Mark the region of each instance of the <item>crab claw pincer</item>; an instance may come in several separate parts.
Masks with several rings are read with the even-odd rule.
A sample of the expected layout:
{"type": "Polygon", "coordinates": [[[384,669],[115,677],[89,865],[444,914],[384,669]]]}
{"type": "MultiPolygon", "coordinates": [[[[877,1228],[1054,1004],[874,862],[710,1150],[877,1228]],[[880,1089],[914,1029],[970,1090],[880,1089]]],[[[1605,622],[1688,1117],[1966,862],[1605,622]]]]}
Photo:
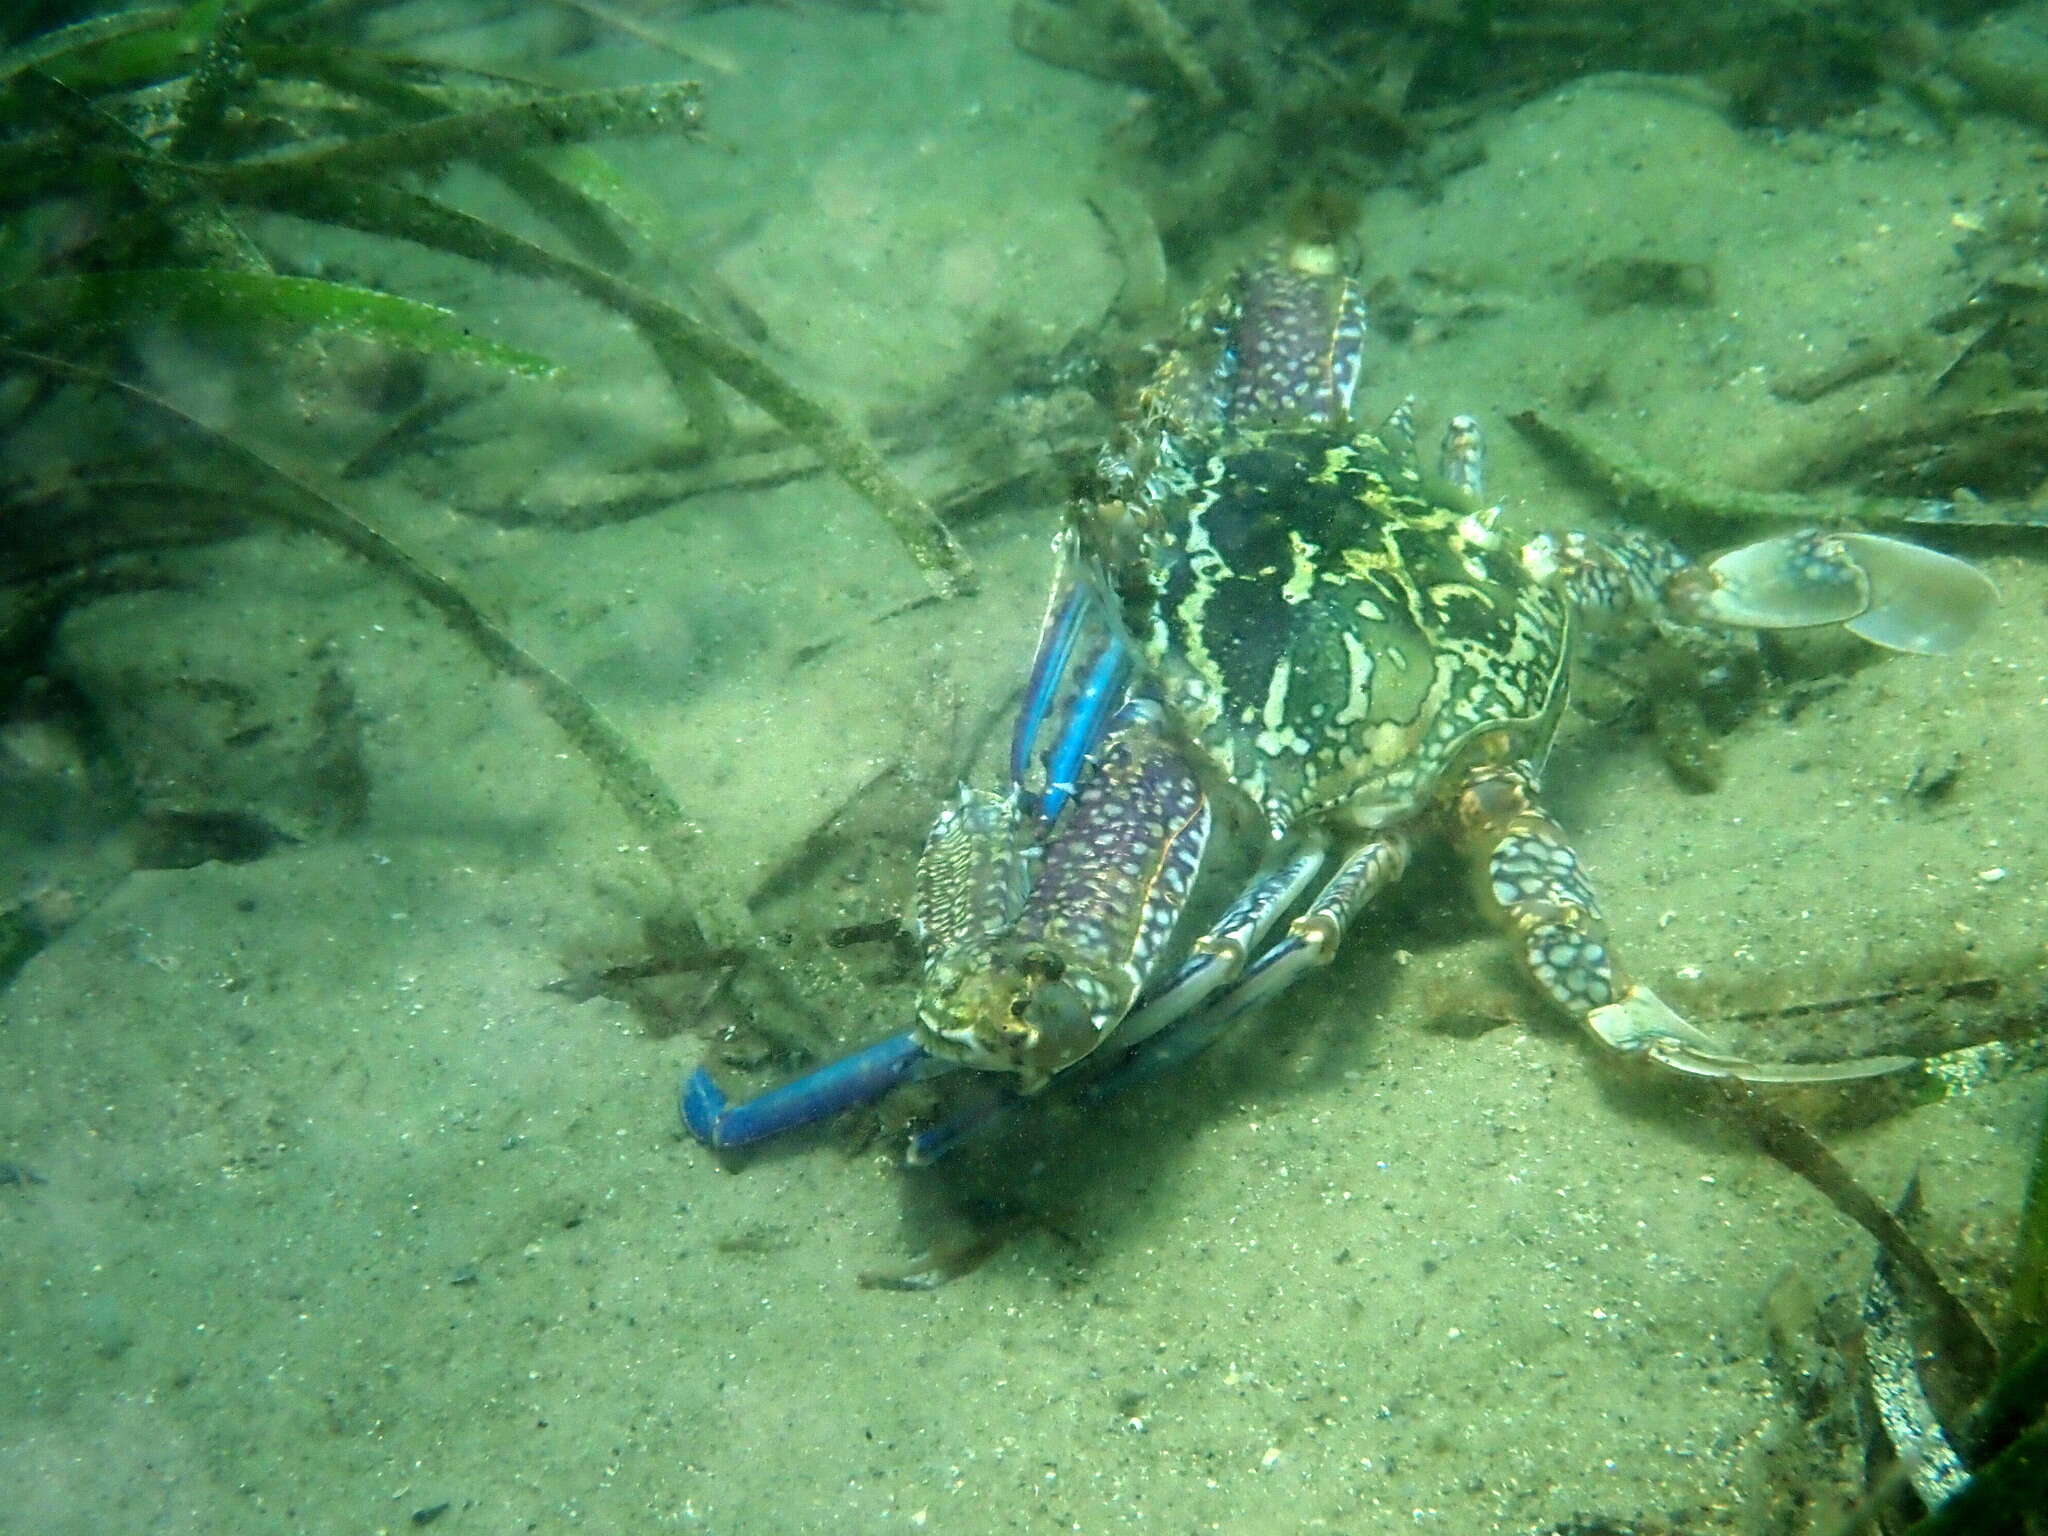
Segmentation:
{"type": "Polygon", "coordinates": [[[1998,600],[1995,587],[1987,577],[1965,562],[1909,542],[1878,535],[1805,530],[1747,544],[1714,560],[1696,576],[1681,576],[1672,606],[1692,621],[1755,629],[1793,629],[1836,624],[1880,647],[1922,655],[1944,654],[1960,648],[1998,600]]]}

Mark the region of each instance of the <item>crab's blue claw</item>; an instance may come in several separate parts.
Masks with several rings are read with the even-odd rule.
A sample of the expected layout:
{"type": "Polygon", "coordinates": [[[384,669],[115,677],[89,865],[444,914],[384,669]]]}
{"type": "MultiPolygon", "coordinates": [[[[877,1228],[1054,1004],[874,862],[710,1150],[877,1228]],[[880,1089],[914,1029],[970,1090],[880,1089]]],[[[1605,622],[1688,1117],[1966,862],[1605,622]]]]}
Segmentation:
{"type": "Polygon", "coordinates": [[[1033,754],[1040,734],[1053,709],[1055,697],[1065,680],[1072,653],[1090,607],[1091,595],[1085,583],[1070,578],[1067,568],[1073,559],[1068,541],[1061,542],[1061,569],[1055,583],[1053,604],[1045,618],[1027,682],[1025,695],[1013,726],[1010,765],[1011,782],[1022,786],[1031,778],[1033,754]]]}
{"type": "Polygon", "coordinates": [[[698,1141],[717,1150],[744,1147],[823,1120],[881,1098],[893,1088],[934,1064],[912,1031],[905,1031],[739,1104],[732,1104],[701,1065],[686,1078],[680,1094],[680,1115],[685,1128],[698,1141]]]}
{"type": "Polygon", "coordinates": [[[728,1099],[704,1067],[698,1066],[685,1080],[680,1097],[680,1113],[683,1124],[693,1137],[707,1145],[720,1146],[719,1130],[728,1110],[728,1099]]]}
{"type": "Polygon", "coordinates": [[[1106,727],[1130,677],[1131,661],[1128,645],[1113,629],[1107,635],[1082,680],[1068,720],[1048,753],[1046,765],[1047,786],[1040,803],[1040,816],[1048,825],[1057,818],[1075,792],[1082,767],[1101,742],[1106,727]]]}
{"type": "Polygon", "coordinates": [[[1071,535],[1060,540],[1053,598],[1043,621],[1024,696],[1012,729],[1010,775],[1022,802],[1038,822],[1050,827],[1072,797],[1083,765],[1101,743],[1114,713],[1123,704],[1134,667],[1131,648],[1114,613],[1106,606],[1090,564],[1079,555],[1071,535]],[[1054,732],[1043,753],[1043,792],[1030,790],[1040,747],[1049,725],[1054,732]]]}

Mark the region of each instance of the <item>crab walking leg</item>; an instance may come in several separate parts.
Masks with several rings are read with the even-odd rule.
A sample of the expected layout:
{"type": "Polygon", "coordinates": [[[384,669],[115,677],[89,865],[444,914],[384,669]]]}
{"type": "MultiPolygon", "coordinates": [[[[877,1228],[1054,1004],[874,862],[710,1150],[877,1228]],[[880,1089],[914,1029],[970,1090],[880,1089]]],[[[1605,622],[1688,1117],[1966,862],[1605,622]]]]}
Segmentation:
{"type": "Polygon", "coordinates": [[[1122,1029],[1125,1039],[1134,1042],[1158,1032],[1193,1011],[1238,976],[1277,919],[1299,899],[1328,859],[1328,838],[1318,831],[1303,835],[1286,856],[1260,873],[1215,923],[1192,944],[1189,954],[1170,978],[1150,988],[1122,1029]]]}
{"type": "Polygon", "coordinates": [[[1480,874],[1481,905],[1518,940],[1523,967],[1546,996],[1582,1022],[1601,1043],[1625,1055],[1640,1055],[1668,1069],[1690,1075],[1760,1082],[1824,1082],[1880,1075],[1913,1064],[1913,1057],[1873,1057],[1840,1063],[1760,1064],[1729,1054],[1626,973],[1613,955],[1595,895],[1561,827],[1536,805],[1532,777],[1524,765],[1492,764],[1474,769],[1452,803],[1452,834],[1480,874]]]}
{"type": "Polygon", "coordinates": [[[1234,987],[1172,1025],[1155,1032],[1084,1089],[1084,1100],[1093,1103],[1183,1064],[1215,1042],[1244,1014],[1287,990],[1311,969],[1331,962],[1350,923],[1375,897],[1398,881],[1410,858],[1411,840],[1404,832],[1387,830],[1348,854],[1305,912],[1290,924],[1287,936],[1253,960],[1234,987]]]}
{"type": "Polygon", "coordinates": [[[1558,588],[1578,613],[1600,625],[1665,606],[1665,592],[1679,574],[1692,569],[1692,563],[1673,543],[1643,530],[1623,529],[1596,534],[1579,531],[1539,534],[1521,549],[1522,562],[1539,580],[1558,588]]]}
{"type": "Polygon", "coordinates": [[[1301,241],[1288,247],[1284,260],[1268,260],[1249,272],[1236,294],[1235,313],[1212,315],[1226,327],[1234,352],[1233,364],[1221,384],[1224,418],[1237,423],[1291,419],[1327,423],[1348,419],[1362,368],[1369,323],[1362,293],[1342,275],[1338,251],[1331,245],[1301,241]]]}

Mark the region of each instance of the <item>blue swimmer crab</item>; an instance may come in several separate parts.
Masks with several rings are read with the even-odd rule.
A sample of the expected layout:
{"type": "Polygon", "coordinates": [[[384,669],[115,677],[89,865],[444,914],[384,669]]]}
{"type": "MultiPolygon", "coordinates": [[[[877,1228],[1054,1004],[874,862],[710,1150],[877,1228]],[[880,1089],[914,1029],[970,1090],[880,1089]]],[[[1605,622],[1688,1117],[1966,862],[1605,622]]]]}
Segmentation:
{"type": "Polygon", "coordinates": [[[1807,1083],[1882,1074],[1909,1064],[1900,1056],[1817,1063],[1758,1063],[1727,1053],[1628,973],[1613,952],[1595,895],[1564,832],[1538,802],[1539,777],[1566,702],[1569,665],[1581,637],[1631,626],[1688,632],[1838,625],[1889,649],[1931,653],[1955,647],[1996,599],[1987,579],[1963,562],[1888,537],[1811,530],[1763,539],[1701,566],[1650,532],[1556,533],[1510,544],[1485,499],[1479,427],[1469,416],[1451,420],[1434,476],[1419,463],[1408,403],[1370,429],[1352,411],[1368,331],[1361,297],[1328,245],[1302,243],[1270,252],[1191,318],[1056,545],[1057,573],[1013,735],[1006,792],[964,791],[934,822],[918,866],[914,916],[924,958],[914,1027],[745,1103],[731,1104],[701,1066],[683,1086],[683,1123],[707,1146],[740,1147],[873,1099],[908,1079],[967,1069],[1007,1075],[1008,1093],[912,1138],[911,1161],[927,1161],[1070,1073],[1091,1098],[1184,1060],[1335,952],[1361,908],[1400,877],[1419,835],[1445,834],[1473,868],[1480,906],[1509,934],[1535,987],[1611,1050],[1685,1075],[1807,1083]],[[1267,853],[1247,886],[1169,969],[1172,936],[1202,868],[1219,802],[1263,836],[1267,853]]]}

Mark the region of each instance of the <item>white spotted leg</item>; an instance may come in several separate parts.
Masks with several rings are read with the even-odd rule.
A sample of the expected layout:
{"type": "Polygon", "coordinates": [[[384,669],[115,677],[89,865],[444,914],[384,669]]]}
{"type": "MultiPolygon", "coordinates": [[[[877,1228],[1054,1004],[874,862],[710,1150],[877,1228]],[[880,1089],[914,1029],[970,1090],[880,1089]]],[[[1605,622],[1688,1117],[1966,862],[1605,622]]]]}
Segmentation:
{"type": "Polygon", "coordinates": [[[1881,1075],[1914,1064],[1911,1057],[1879,1056],[1833,1063],[1757,1063],[1728,1053],[1628,974],[1614,956],[1595,895],[1561,827],[1537,805],[1530,775],[1522,765],[1490,764],[1473,770],[1452,805],[1452,834],[1475,866],[1486,911],[1515,938],[1524,968],[1545,995],[1580,1021],[1603,1044],[1621,1054],[1645,1058],[1666,1069],[1688,1075],[1759,1082],[1802,1083],[1844,1080],[1881,1075]]]}
{"type": "MultiPolygon", "coordinates": [[[[1307,908],[1290,923],[1284,936],[1256,955],[1227,988],[1204,989],[1199,1007],[1175,1009],[1171,1022],[1163,1025],[1149,1018],[1150,1006],[1142,1006],[1132,1020],[1133,1034],[1143,1041],[1082,1091],[1087,1101],[1099,1100],[1187,1061],[1218,1039],[1243,1015],[1290,988],[1309,971],[1332,961],[1351,922],[1372,900],[1399,880],[1410,858],[1411,840],[1406,832],[1392,829],[1379,833],[1347,854],[1307,908]]],[[[1280,911],[1280,903],[1255,900],[1256,887],[1231,913],[1258,911],[1257,930],[1262,931],[1280,911]]],[[[1313,865],[1293,874],[1301,861],[1290,859],[1273,870],[1267,879],[1277,897],[1279,884],[1290,877],[1304,882],[1313,872],[1313,865]]],[[[1228,955],[1233,943],[1217,936],[1224,926],[1221,922],[1206,939],[1228,955]]],[[[1151,1007],[1173,1002],[1171,985],[1151,1007]]],[[[1202,959],[1200,940],[1190,965],[1202,959]]]]}
{"type": "Polygon", "coordinates": [[[1325,863],[1328,851],[1327,838],[1314,832],[1288,844],[1284,855],[1265,866],[1218,920],[1191,944],[1188,955],[1171,976],[1147,989],[1136,1012],[1123,1025],[1124,1038],[1132,1043],[1158,1033],[1194,1012],[1241,975],[1248,959],[1258,951],[1273,924],[1301,898],[1325,863]]]}

